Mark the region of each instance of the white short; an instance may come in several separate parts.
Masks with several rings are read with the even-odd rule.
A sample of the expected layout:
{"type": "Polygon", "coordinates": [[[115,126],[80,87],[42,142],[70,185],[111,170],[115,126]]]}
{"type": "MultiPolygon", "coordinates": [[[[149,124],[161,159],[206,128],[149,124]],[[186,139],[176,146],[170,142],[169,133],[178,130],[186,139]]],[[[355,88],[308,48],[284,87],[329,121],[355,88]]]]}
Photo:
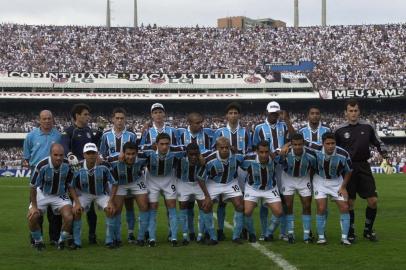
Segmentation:
{"type": "Polygon", "coordinates": [[[313,178],[313,183],[314,197],[317,201],[317,199],[322,199],[327,198],[328,195],[330,195],[332,200],[336,200],[345,201],[345,198],[340,194],[339,193],[339,189],[343,181],[342,177],[337,178],[333,179],[325,179],[316,174],[315,174],[313,178]]]}
{"type": "Polygon", "coordinates": [[[139,195],[148,193],[148,189],[143,177],[135,181],[135,182],[123,185],[119,185],[118,187],[117,194],[115,195],[124,196],[139,195]]]}
{"type": "Polygon", "coordinates": [[[238,184],[240,187],[242,192],[244,192],[245,187],[246,179],[248,173],[240,168],[238,168],[238,175],[237,180],[238,178],[238,184]]]}
{"type": "Polygon", "coordinates": [[[312,195],[311,188],[310,175],[307,175],[303,177],[295,177],[288,175],[284,170],[281,177],[282,181],[282,189],[281,191],[283,195],[294,195],[296,190],[297,191],[301,197],[308,197],[312,195]]]}
{"type": "Polygon", "coordinates": [[[175,177],[171,175],[162,177],[151,176],[148,172],[147,177],[147,181],[148,194],[149,202],[154,203],[159,201],[159,196],[162,192],[166,200],[171,199],[176,199],[177,194],[175,177]]]}
{"type": "Polygon", "coordinates": [[[209,179],[206,183],[207,188],[209,193],[212,200],[218,200],[220,195],[222,195],[223,201],[226,201],[231,198],[242,196],[241,188],[239,187],[237,179],[234,179],[234,180],[228,183],[224,184],[217,183],[209,179]]]}
{"type": "Polygon", "coordinates": [[[178,199],[180,202],[189,201],[192,199],[200,200],[204,200],[205,198],[204,194],[202,190],[197,182],[185,182],[178,179],[177,182],[177,193],[178,199]]]}
{"type": "Polygon", "coordinates": [[[272,203],[281,202],[281,200],[277,187],[272,188],[274,189],[266,190],[258,190],[247,184],[246,184],[245,188],[244,199],[245,201],[249,201],[253,202],[258,203],[258,200],[263,199],[262,201],[265,203],[271,204],[272,203]]]}
{"type": "Polygon", "coordinates": [[[86,193],[79,193],[78,196],[78,198],[82,207],[86,212],[89,211],[91,204],[94,201],[99,208],[99,209],[103,210],[107,207],[110,197],[107,195],[101,195],[97,196],[92,194],[86,193]]]}
{"type": "MultiPolygon", "coordinates": [[[[71,202],[70,198],[66,195],[62,196],[52,195],[46,195],[40,190],[42,189],[37,188],[37,194],[36,198],[37,202],[37,207],[42,213],[42,214],[46,212],[48,206],[51,206],[52,210],[53,210],[54,214],[59,214],[60,209],[66,205],[72,205],[71,202]]],[[[31,202],[29,208],[29,210],[32,206],[31,202]]]]}

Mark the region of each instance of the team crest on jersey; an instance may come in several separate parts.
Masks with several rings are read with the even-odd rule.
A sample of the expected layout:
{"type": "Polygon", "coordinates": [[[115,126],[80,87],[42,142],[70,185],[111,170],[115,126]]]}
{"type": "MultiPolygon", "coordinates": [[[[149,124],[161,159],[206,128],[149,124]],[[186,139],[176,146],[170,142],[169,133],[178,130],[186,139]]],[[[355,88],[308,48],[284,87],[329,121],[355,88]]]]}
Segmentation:
{"type": "Polygon", "coordinates": [[[350,137],[350,133],[349,132],[345,132],[344,134],[344,138],[347,139],[351,138],[350,137]]]}
{"type": "Polygon", "coordinates": [[[279,130],[278,132],[278,136],[282,137],[283,135],[283,130],[279,130]]]}

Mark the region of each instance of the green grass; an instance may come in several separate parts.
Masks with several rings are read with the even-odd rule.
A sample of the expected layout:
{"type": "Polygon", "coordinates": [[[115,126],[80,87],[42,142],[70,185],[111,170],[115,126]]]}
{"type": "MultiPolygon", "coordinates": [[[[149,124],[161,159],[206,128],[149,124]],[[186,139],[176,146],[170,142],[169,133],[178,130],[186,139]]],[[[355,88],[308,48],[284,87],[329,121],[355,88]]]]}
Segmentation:
{"type": "MultiPolygon", "coordinates": [[[[101,246],[87,246],[87,226],[85,221],[83,235],[84,241],[82,250],[72,251],[59,251],[48,245],[45,251],[40,253],[31,248],[28,243],[28,229],[25,216],[27,211],[29,190],[28,185],[28,180],[23,178],[0,178],[0,196],[1,200],[0,217],[0,269],[98,269],[166,269],[277,269],[276,264],[248,244],[236,246],[229,241],[223,242],[213,247],[203,246],[193,243],[185,247],[172,248],[165,240],[167,233],[167,225],[165,211],[161,208],[159,212],[158,237],[159,244],[157,248],[138,247],[125,244],[121,249],[109,250],[101,246]]],[[[344,247],[339,244],[340,235],[337,208],[334,203],[329,203],[329,215],[327,232],[329,244],[325,246],[307,245],[300,242],[302,238],[298,199],[296,201],[296,233],[297,243],[289,246],[286,242],[278,241],[270,243],[260,243],[268,249],[281,255],[285,259],[300,269],[403,269],[406,264],[406,257],[403,255],[406,249],[406,217],[403,204],[406,187],[406,175],[394,175],[390,176],[378,175],[376,177],[379,193],[379,210],[375,227],[380,240],[378,243],[371,243],[361,238],[352,247],[344,247]]],[[[356,206],[356,233],[361,237],[365,212],[365,201],[358,200],[356,206]]],[[[103,213],[98,212],[99,221],[98,228],[99,242],[104,236],[104,226],[103,213]]],[[[227,205],[227,221],[232,223],[232,212],[231,205],[227,205]]],[[[256,209],[255,218],[256,226],[259,226],[258,212],[256,209]]],[[[126,239],[125,230],[125,221],[123,216],[123,239],[126,239]]],[[[45,238],[47,242],[47,225],[45,221],[45,238]]],[[[227,229],[226,234],[230,240],[231,231],[227,229]]],[[[313,231],[315,231],[315,223],[313,219],[313,231]]]]}

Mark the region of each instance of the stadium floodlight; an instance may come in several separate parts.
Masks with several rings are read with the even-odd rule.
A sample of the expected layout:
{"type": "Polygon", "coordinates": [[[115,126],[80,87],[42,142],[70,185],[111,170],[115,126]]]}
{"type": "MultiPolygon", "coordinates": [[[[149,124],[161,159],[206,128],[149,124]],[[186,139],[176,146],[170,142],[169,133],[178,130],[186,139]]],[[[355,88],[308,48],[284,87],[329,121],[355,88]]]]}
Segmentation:
{"type": "Polygon", "coordinates": [[[110,0],[107,0],[107,6],[106,21],[106,27],[110,28],[111,26],[111,13],[110,0]]]}
{"type": "Polygon", "coordinates": [[[138,13],[137,4],[137,0],[134,0],[134,26],[135,28],[138,27],[138,13]]]}
{"type": "Polygon", "coordinates": [[[321,24],[322,26],[326,26],[326,8],[327,10],[326,5],[326,0],[322,0],[322,5],[321,24]]]}
{"type": "Polygon", "coordinates": [[[294,26],[296,29],[299,25],[299,2],[298,0],[294,0],[294,26]]]}

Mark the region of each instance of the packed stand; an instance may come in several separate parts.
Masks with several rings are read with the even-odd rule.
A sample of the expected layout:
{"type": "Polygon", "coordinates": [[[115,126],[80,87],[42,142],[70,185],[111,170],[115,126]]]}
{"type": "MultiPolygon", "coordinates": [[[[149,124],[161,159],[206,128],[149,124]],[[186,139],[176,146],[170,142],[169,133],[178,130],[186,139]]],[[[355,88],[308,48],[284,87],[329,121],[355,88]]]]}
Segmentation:
{"type": "Polygon", "coordinates": [[[10,147],[6,148],[0,148],[0,169],[5,169],[20,168],[23,156],[23,151],[22,147],[10,147]]]}
{"type": "Polygon", "coordinates": [[[143,73],[152,72],[175,73],[236,73],[265,72],[265,63],[274,62],[312,60],[317,64],[315,69],[308,75],[317,90],[346,89],[383,89],[404,88],[406,84],[406,52],[404,48],[404,41],[406,37],[406,24],[344,26],[287,28],[254,28],[245,30],[209,28],[163,28],[145,27],[136,28],[116,27],[112,28],[85,26],[37,26],[10,24],[0,24],[0,70],[36,72],[60,71],[65,72],[122,72],[143,73]]]}
{"type": "MultiPolygon", "coordinates": [[[[0,116],[2,120],[0,124],[0,133],[27,133],[37,126],[37,122],[38,116],[33,113],[29,113],[25,114],[21,113],[16,114],[10,113],[0,112],[0,116]]],[[[405,130],[405,125],[406,113],[392,112],[373,112],[365,114],[365,118],[380,131],[405,130]]],[[[150,116],[146,114],[128,114],[127,119],[127,126],[138,133],[149,120],[150,116]]],[[[224,114],[220,113],[212,113],[204,114],[205,118],[204,126],[209,128],[216,129],[225,125],[224,114]]],[[[334,130],[339,124],[345,122],[344,117],[341,112],[335,113],[324,112],[322,115],[322,122],[334,130]]],[[[265,118],[264,114],[258,113],[248,113],[243,115],[241,122],[242,126],[247,127],[253,130],[254,126],[259,123],[265,118]]],[[[175,128],[187,126],[187,113],[174,113],[168,112],[168,123],[175,128]]],[[[307,113],[291,113],[292,122],[295,129],[299,129],[307,124],[307,113]]],[[[71,120],[69,114],[55,114],[54,117],[56,126],[58,130],[62,131],[64,127],[68,126],[71,120]]],[[[100,115],[107,119],[111,116],[107,113],[94,112],[94,116],[100,115]]],[[[95,116],[90,123],[90,127],[97,128],[96,118],[95,116]]]]}

